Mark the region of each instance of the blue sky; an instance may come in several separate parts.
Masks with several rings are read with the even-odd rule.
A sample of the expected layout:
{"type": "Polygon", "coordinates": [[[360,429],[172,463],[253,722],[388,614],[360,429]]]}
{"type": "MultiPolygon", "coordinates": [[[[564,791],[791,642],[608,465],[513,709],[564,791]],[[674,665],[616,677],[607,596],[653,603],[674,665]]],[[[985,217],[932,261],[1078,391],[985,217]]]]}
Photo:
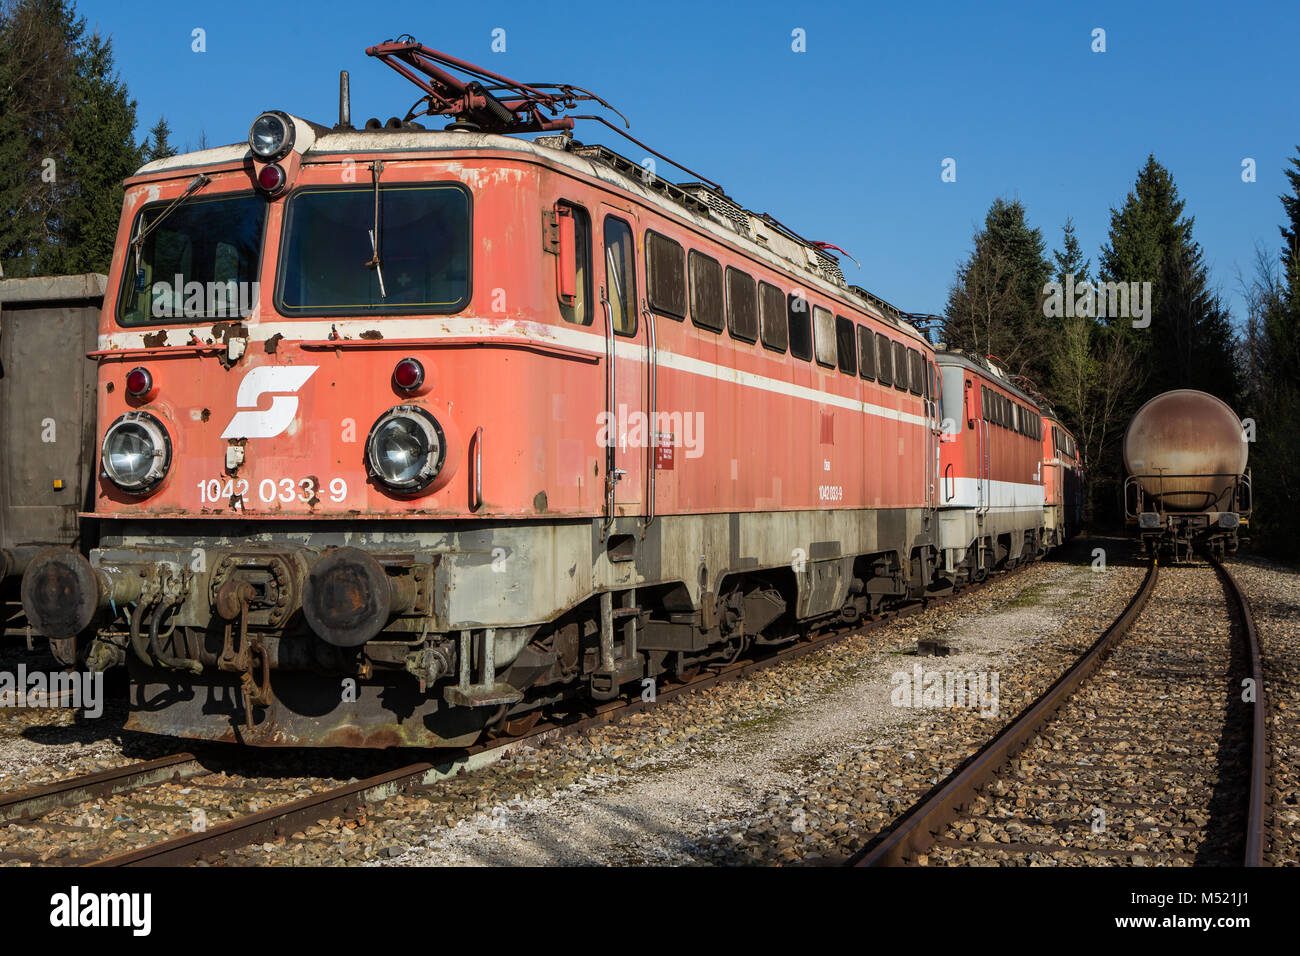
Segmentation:
{"type": "MultiPolygon", "coordinates": [[[[957,265],[970,250],[972,233],[995,196],[1019,198],[1053,249],[1060,246],[1061,224],[1071,215],[1094,271],[1112,207],[1121,204],[1148,152],[1172,170],[1217,286],[1241,321],[1239,275],[1252,273],[1256,244],[1277,251],[1284,167],[1300,142],[1294,63],[1300,6],[1293,2],[1214,3],[1184,2],[817,4],[755,0],[743,4],[506,2],[476,5],[417,2],[204,5],[153,1],[80,0],[77,11],[113,38],[118,67],[138,103],[139,139],[162,113],[178,146],[242,141],[258,111],[278,107],[329,125],[336,121],[338,69],[352,74],[353,121],[404,114],[416,89],[363,52],[366,46],[409,32],[426,44],[519,80],[570,82],[599,92],[631,119],[633,135],[721,184],[740,204],[773,214],[803,236],[838,243],[863,264],[844,263],[846,277],[912,312],[941,312],[957,265]],[[943,159],[956,159],[956,183],[941,182],[943,159]],[[490,51],[494,28],[506,30],[506,53],[490,51]],[[1257,182],[1242,182],[1242,160],[1255,159],[1257,182]],[[191,51],[194,28],[206,30],[206,53],[191,51]],[[1106,53],[1093,53],[1093,29],[1105,29],[1106,53]],[[806,31],[806,53],[792,51],[794,29],[806,31]]],[[[641,159],[638,149],[596,124],[579,124],[577,136],[641,159]]]]}

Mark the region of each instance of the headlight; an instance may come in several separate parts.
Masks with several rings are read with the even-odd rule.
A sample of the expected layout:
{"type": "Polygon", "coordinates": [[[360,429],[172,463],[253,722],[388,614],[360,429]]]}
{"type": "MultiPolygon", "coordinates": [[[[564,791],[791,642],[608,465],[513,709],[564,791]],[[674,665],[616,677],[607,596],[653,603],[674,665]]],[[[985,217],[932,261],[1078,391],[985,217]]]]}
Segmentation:
{"type": "Polygon", "coordinates": [[[101,458],[104,474],[118,487],[131,493],[142,494],[156,486],[166,474],[170,465],[171,445],[166,429],[158,419],[146,412],[131,412],[120,417],[108,429],[103,440],[101,458]]]}
{"type": "Polygon", "coordinates": [[[261,160],[270,161],[286,155],[292,148],[295,136],[293,122],[287,114],[275,110],[262,113],[251,126],[248,140],[251,151],[261,160]]]}
{"type": "Polygon", "coordinates": [[[426,487],[440,472],[445,461],[446,443],[443,429],[434,417],[418,406],[404,405],[392,408],[376,421],[367,440],[366,453],[370,472],[389,488],[406,493],[414,493],[426,487]]]}

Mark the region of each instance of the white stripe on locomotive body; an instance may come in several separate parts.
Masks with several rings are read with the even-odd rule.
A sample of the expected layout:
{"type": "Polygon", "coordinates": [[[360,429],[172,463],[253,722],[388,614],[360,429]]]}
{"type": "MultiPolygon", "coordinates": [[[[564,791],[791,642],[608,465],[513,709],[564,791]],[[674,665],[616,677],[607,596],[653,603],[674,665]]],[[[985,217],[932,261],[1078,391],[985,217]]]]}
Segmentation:
{"type": "Polygon", "coordinates": [[[983,480],[975,478],[954,478],[945,480],[941,483],[939,499],[941,508],[952,508],[967,509],[981,506],[997,509],[1043,507],[1045,503],[1044,485],[1037,483],[1022,483],[994,480],[983,480]],[[982,499],[979,491],[982,484],[984,489],[982,499]]]}
{"type": "MultiPolygon", "coordinates": [[[[556,326],[523,320],[490,321],[472,317],[457,316],[413,319],[386,318],[381,325],[386,338],[405,340],[437,340],[443,338],[527,338],[540,346],[555,345],[602,357],[607,354],[606,337],[574,327],[556,326]]],[[[926,426],[926,417],[886,407],[659,349],[655,350],[658,366],[742,386],[918,426],[926,426]]],[[[376,328],[375,320],[311,320],[249,324],[249,341],[264,341],[281,334],[284,345],[296,340],[325,341],[332,336],[341,340],[358,340],[362,332],[376,328]]],[[[159,331],[167,331],[168,345],[190,345],[191,329],[172,328],[113,333],[99,338],[100,351],[158,348],[163,346],[145,346],[145,336],[156,336],[159,331]]],[[[619,360],[647,363],[647,347],[640,342],[621,340],[615,343],[619,360]]],[[[923,399],[906,393],[920,403],[923,399]]]]}

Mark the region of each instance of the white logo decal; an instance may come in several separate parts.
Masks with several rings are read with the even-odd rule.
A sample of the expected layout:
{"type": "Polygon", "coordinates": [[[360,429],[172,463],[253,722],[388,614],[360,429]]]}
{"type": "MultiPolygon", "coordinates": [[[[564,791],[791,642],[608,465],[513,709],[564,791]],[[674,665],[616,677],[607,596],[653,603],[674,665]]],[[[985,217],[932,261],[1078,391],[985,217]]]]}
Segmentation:
{"type": "Polygon", "coordinates": [[[236,399],[237,411],[223,433],[221,438],[271,438],[280,435],[287,429],[297,413],[298,400],[295,394],[317,370],[319,366],[260,366],[251,370],[240,384],[236,399]],[[270,407],[264,410],[257,410],[260,398],[267,393],[289,393],[273,395],[270,407]]]}

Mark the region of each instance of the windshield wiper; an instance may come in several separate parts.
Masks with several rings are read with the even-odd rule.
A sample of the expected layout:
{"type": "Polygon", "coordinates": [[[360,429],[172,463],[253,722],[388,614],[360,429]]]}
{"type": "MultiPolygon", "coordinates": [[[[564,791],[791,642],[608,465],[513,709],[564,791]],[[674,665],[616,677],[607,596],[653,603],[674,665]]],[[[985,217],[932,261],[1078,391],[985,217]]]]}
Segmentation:
{"type": "Polygon", "coordinates": [[[382,270],[382,258],[380,250],[380,207],[379,182],[384,166],[382,161],[376,160],[372,165],[372,171],[374,187],[374,203],[373,226],[368,233],[372,251],[372,259],[365,263],[366,268],[375,268],[382,299],[386,299],[386,290],[382,270]]]}
{"type": "MultiPolygon", "coordinates": [[[[208,175],[200,173],[190,180],[183,192],[167,206],[147,228],[141,229],[131,241],[131,246],[137,257],[137,268],[140,247],[146,237],[152,233],[170,213],[190,197],[199,189],[211,181],[208,175]]],[[[143,223],[143,218],[139,221],[143,223]]]]}

